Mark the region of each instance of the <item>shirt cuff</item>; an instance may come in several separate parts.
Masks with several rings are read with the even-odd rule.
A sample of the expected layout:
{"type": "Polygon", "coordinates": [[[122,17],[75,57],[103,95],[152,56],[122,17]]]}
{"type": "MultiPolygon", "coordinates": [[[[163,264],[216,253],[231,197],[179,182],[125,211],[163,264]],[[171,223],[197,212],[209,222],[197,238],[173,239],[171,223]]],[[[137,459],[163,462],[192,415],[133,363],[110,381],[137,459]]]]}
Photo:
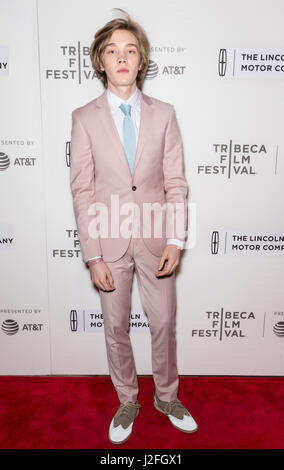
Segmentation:
{"type": "Polygon", "coordinates": [[[177,245],[180,249],[183,249],[184,245],[184,242],[181,241],[177,239],[168,239],[167,241],[167,245],[169,244],[173,244],[177,245]]]}
{"type": "Polygon", "coordinates": [[[99,258],[103,258],[102,257],[101,255],[97,256],[96,256],[87,260],[86,259],[86,263],[91,260],[99,258]]]}

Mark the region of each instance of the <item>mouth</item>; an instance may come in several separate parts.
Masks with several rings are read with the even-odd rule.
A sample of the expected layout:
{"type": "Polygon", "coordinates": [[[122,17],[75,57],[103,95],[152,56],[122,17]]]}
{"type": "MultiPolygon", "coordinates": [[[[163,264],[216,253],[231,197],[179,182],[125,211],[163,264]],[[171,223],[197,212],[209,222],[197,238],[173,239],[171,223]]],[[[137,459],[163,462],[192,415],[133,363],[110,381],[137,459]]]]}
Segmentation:
{"type": "Polygon", "coordinates": [[[129,72],[128,69],[120,69],[116,72],[119,73],[128,73],[129,72]]]}

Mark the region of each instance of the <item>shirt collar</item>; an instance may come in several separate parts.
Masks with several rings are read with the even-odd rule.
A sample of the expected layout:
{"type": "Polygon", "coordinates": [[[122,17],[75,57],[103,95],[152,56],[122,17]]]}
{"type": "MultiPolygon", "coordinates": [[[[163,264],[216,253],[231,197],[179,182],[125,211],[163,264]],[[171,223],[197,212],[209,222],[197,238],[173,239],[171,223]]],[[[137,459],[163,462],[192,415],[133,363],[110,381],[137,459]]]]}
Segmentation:
{"type": "Polygon", "coordinates": [[[110,106],[112,109],[117,110],[119,107],[121,103],[128,104],[129,104],[133,107],[139,106],[138,105],[140,101],[140,95],[141,93],[137,86],[135,91],[127,100],[123,100],[118,96],[109,90],[109,88],[106,89],[107,98],[110,106]]]}

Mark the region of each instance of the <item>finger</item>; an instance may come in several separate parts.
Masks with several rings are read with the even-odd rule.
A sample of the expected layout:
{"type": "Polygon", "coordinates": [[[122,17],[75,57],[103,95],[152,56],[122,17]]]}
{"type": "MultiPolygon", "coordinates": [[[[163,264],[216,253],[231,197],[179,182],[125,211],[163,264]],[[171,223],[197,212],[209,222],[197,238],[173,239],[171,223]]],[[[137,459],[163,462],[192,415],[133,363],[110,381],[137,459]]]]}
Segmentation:
{"type": "Polygon", "coordinates": [[[108,290],[108,287],[105,281],[102,276],[98,277],[97,276],[96,283],[99,289],[104,290],[108,290]]]}
{"type": "Polygon", "coordinates": [[[92,273],[92,274],[91,278],[93,283],[98,289],[102,289],[103,287],[103,283],[102,285],[101,281],[96,274],[92,273]]]}
{"type": "Polygon", "coordinates": [[[169,274],[173,274],[172,273],[176,268],[178,265],[178,263],[175,263],[169,273],[169,274]]]}
{"type": "MultiPolygon", "coordinates": [[[[167,271],[167,269],[172,267],[172,266],[176,260],[176,259],[171,256],[170,256],[166,258],[167,263],[165,268],[167,271]]],[[[162,264],[161,269],[163,266],[162,264]]]]}
{"type": "Polygon", "coordinates": [[[158,271],[162,269],[164,264],[166,260],[167,259],[165,255],[161,257],[158,267],[158,271]]]}
{"type": "Polygon", "coordinates": [[[96,283],[97,288],[101,290],[104,290],[104,287],[102,283],[100,283],[102,282],[98,280],[96,283]]]}
{"type": "Polygon", "coordinates": [[[109,288],[108,283],[106,279],[106,275],[104,273],[100,273],[99,277],[98,275],[97,278],[97,283],[99,288],[103,290],[109,290],[109,288]]]}
{"type": "Polygon", "coordinates": [[[113,279],[112,274],[108,266],[106,264],[105,275],[112,283],[113,279]]]}
{"type": "Polygon", "coordinates": [[[111,272],[107,272],[107,279],[110,286],[112,289],[114,286],[114,282],[113,278],[111,274],[111,272]]]}
{"type": "Polygon", "coordinates": [[[111,290],[114,289],[114,283],[113,279],[111,275],[107,273],[106,276],[106,282],[108,286],[111,290]]]}
{"type": "Polygon", "coordinates": [[[169,274],[174,265],[174,263],[170,264],[169,262],[167,266],[163,271],[158,272],[158,275],[164,275],[169,274]]]}
{"type": "Polygon", "coordinates": [[[110,271],[108,269],[105,274],[105,279],[107,284],[110,289],[113,289],[114,288],[114,284],[112,276],[110,271]]]}
{"type": "Polygon", "coordinates": [[[106,277],[105,279],[103,279],[102,283],[103,285],[105,290],[108,291],[111,289],[108,282],[107,278],[106,277]]]}

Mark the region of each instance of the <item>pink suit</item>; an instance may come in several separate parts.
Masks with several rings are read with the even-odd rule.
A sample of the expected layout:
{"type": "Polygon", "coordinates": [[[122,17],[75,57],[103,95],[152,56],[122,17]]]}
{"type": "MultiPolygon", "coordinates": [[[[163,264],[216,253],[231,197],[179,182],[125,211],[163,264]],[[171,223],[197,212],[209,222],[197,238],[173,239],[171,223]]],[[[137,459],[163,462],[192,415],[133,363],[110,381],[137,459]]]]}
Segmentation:
{"type": "Polygon", "coordinates": [[[136,402],[138,389],[135,365],[129,334],[129,319],[133,273],[135,268],[142,307],[149,320],[152,345],[152,356],[153,376],[158,396],[162,401],[171,401],[177,397],[178,383],[175,330],[176,298],[175,273],[158,279],[155,275],[167,238],[174,238],[185,242],[188,222],[187,211],[188,184],[184,175],[183,147],[173,105],[141,93],[141,117],[133,175],[131,174],[126,155],[107,101],[106,90],[99,97],[72,112],[70,181],[74,209],[83,260],[101,255],[111,271],[116,289],[110,292],[99,290],[104,322],[107,355],[110,375],[121,403],[136,402]],[[147,221],[142,210],[146,203],[158,203],[156,217],[159,235],[155,235],[153,214],[147,221]],[[126,212],[133,203],[138,211],[126,212]],[[100,212],[103,216],[94,223],[94,216],[100,212]],[[125,232],[125,227],[130,219],[131,230],[125,232]],[[166,232],[169,221],[170,233],[166,232]],[[147,236],[142,232],[146,227],[147,236]]]}

